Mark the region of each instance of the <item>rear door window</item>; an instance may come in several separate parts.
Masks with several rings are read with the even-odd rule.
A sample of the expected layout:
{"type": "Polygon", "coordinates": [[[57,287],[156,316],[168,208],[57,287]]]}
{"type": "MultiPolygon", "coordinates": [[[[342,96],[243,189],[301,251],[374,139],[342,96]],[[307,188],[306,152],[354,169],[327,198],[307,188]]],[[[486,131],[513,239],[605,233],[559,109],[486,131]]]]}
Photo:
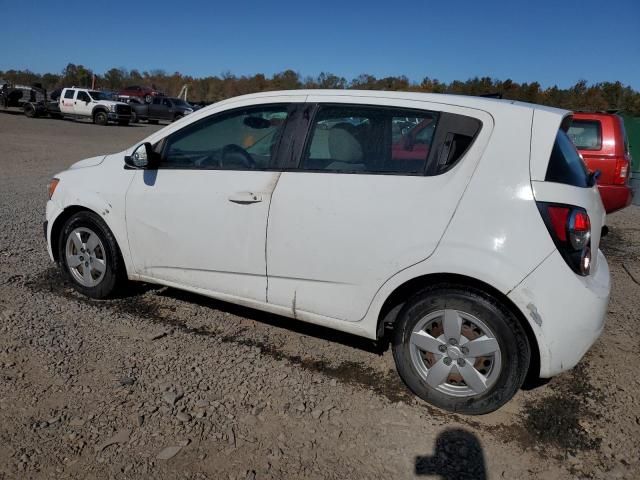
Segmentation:
{"type": "Polygon", "coordinates": [[[561,183],[578,187],[589,187],[589,171],[568,135],[563,130],[559,130],[556,137],[549,162],[545,180],[550,182],[561,183]]]}
{"type": "Polygon", "coordinates": [[[75,90],[69,89],[71,90],[66,90],[65,93],[64,98],[67,99],[73,99],[75,92],[75,90]]]}
{"type": "Polygon", "coordinates": [[[577,148],[583,150],[600,150],[602,147],[602,131],[601,122],[596,120],[573,120],[567,134],[577,148]]]}
{"type": "Polygon", "coordinates": [[[338,172],[343,173],[381,173],[414,175],[423,174],[429,153],[434,130],[439,116],[438,112],[405,110],[395,108],[343,105],[321,106],[314,120],[308,145],[303,156],[301,168],[305,170],[338,172]]]}

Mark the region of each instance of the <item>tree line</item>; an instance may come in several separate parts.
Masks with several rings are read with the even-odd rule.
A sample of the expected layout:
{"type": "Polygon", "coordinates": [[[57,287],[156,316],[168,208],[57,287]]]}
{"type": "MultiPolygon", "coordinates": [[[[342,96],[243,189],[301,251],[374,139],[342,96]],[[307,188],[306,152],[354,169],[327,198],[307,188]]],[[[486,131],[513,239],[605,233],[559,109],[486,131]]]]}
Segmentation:
{"type": "Polygon", "coordinates": [[[87,67],[70,63],[59,73],[38,74],[27,70],[14,70],[0,71],[0,78],[13,83],[30,85],[38,83],[49,91],[59,87],[68,86],[90,87],[94,83],[97,88],[116,91],[130,85],[142,85],[151,86],[170,95],[177,95],[183,86],[188,85],[189,101],[211,103],[242,94],[273,90],[283,90],[307,88],[317,88],[394,90],[472,95],[501,94],[503,98],[542,104],[572,110],[618,110],[634,115],[640,115],[640,92],[619,82],[605,82],[590,84],[584,79],[569,88],[549,87],[544,89],[538,82],[520,83],[508,79],[502,80],[486,77],[476,77],[463,81],[441,82],[434,78],[426,77],[419,82],[411,81],[404,75],[379,78],[365,73],[349,80],[344,77],[324,72],[315,77],[309,76],[304,77],[291,69],[268,76],[260,73],[248,76],[237,76],[229,72],[220,75],[197,78],[177,72],[170,74],[162,70],[139,71],[135,69],[112,68],[102,74],[97,74],[87,67]]]}

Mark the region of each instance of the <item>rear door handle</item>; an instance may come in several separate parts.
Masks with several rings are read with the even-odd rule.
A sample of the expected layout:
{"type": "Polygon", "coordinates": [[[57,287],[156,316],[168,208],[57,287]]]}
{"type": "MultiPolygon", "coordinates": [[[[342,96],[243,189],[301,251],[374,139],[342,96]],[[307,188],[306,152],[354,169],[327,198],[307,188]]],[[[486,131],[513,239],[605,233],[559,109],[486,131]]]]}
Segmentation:
{"type": "Polygon", "coordinates": [[[238,193],[231,194],[228,198],[230,202],[241,204],[248,204],[261,202],[263,199],[262,194],[258,193],[248,192],[236,192],[238,193]]]}

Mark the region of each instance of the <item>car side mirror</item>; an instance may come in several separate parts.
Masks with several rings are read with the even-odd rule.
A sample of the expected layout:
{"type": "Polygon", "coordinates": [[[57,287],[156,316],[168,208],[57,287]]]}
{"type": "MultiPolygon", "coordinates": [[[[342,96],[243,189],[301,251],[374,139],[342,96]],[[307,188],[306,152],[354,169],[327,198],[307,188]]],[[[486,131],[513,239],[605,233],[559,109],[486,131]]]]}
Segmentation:
{"type": "Polygon", "coordinates": [[[156,156],[152,146],[149,142],[145,142],[137,147],[136,148],[131,155],[125,156],[124,160],[125,162],[125,168],[136,169],[147,169],[152,167],[152,159],[156,156]]]}

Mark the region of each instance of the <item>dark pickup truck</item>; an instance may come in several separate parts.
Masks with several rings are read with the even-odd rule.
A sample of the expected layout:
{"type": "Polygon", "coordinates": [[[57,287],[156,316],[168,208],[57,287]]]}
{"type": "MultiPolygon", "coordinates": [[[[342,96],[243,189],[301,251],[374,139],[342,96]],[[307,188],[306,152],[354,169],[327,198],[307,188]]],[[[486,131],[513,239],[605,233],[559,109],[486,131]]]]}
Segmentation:
{"type": "Polygon", "coordinates": [[[132,116],[131,121],[134,122],[145,120],[151,123],[156,123],[161,120],[175,121],[184,116],[193,112],[194,108],[188,103],[182,99],[162,96],[158,96],[153,98],[151,103],[147,104],[135,98],[126,99],[132,109],[132,116]]]}

